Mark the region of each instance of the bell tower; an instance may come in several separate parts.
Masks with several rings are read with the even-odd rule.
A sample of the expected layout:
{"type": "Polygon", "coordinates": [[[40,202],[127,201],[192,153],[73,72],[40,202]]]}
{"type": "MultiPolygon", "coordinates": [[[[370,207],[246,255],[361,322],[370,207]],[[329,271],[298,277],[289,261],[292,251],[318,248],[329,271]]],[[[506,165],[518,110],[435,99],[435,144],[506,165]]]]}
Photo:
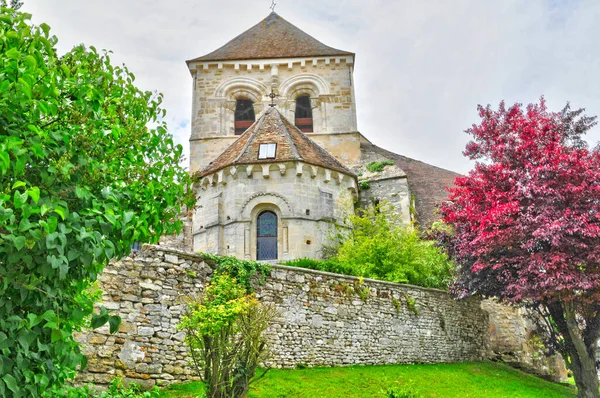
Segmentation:
{"type": "Polygon", "coordinates": [[[271,93],[275,95],[274,102],[284,116],[346,166],[353,166],[360,161],[360,136],[357,130],[355,97],[353,81],[354,53],[336,49],[325,45],[276,14],[272,12],[265,19],[209,54],[187,61],[193,80],[192,129],[190,139],[190,172],[195,173],[203,170],[235,141],[269,106],[271,93]]]}

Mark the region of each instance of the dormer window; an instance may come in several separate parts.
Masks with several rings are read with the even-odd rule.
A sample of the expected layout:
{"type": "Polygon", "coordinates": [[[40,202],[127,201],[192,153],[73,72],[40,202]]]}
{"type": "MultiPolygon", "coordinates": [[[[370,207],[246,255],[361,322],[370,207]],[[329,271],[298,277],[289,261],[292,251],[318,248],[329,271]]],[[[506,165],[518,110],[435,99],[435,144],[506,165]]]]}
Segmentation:
{"type": "Polygon", "coordinates": [[[303,132],[313,132],[313,120],[311,103],[309,95],[304,95],[306,96],[301,96],[296,99],[295,118],[295,125],[303,132]]]}
{"type": "Polygon", "coordinates": [[[274,159],[276,156],[276,144],[274,143],[267,143],[263,144],[260,144],[259,147],[258,159],[274,159]]]}
{"type": "Polygon", "coordinates": [[[253,124],[255,120],[255,116],[253,104],[252,100],[246,99],[236,99],[235,120],[235,135],[240,135],[249,127],[253,124]]]}

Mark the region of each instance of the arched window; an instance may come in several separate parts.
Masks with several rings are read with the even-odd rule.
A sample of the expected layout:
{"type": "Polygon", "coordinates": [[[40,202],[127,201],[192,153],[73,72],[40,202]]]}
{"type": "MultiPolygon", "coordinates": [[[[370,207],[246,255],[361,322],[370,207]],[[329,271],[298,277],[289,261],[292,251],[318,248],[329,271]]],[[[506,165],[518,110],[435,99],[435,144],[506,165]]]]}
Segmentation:
{"type": "Polygon", "coordinates": [[[306,96],[301,96],[296,99],[295,118],[295,125],[303,132],[313,132],[313,120],[311,103],[309,95],[304,95],[306,96]]]}
{"type": "Polygon", "coordinates": [[[271,211],[262,211],[257,218],[257,260],[274,260],[278,259],[277,238],[277,215],[271,211]]]}
{"type": "Polygon", "coordinates": [[[235,120],[235,134],[240,135],[249,127],[253,124],[255,120],[255,116],[253,104],[252,100],[246,99],[236,99],[235,120]]]}

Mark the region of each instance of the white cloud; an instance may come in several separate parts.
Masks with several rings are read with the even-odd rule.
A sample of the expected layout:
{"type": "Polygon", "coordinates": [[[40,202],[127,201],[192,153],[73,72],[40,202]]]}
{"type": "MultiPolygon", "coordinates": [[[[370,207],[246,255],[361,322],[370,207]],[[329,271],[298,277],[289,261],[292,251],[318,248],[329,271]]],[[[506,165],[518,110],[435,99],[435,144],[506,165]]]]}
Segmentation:
{"type": "MultiPolygon", "coordinates": [[[[280,0],[276,10],[280,15],[328,45],[358,53],[355,76],[359,129],[372,141],[398,153],[461,172],[466,172],[471,166],[461,153],[468,138],[462,131],[477,120],[476,107],[478,103],[495,105],[504,98],[508,102],[534,102],[543,94],[552,108],[559,109],[569,100],[576,107],[586,107],[589,114],[600,115],[600,53],[597,39],[600,35],[600,2],[593,0],[530,0],[526,1],[506,0],[420,0],[404,1],[372,0],[368,2],[355,0],[333,1],[306,0],[298,3],[280,0]]],[[[191,79],[184,61],[208,53],[259,21],[268,14],[270,2],[266,0],[191,1],[91,0],[25,0],[24,11],[33,13],[35,23],[47,22],[60,39],[59,48],[64,51],[79,43],[112,50],[114,62],[124,63],[134,72],[140,88],[164,92],[170,130],[186,148],[188,143],[191,93],[191,79]]],[[[596,128],[587,138],[593,144],[600,140],[600,128],[596,128]]]]}

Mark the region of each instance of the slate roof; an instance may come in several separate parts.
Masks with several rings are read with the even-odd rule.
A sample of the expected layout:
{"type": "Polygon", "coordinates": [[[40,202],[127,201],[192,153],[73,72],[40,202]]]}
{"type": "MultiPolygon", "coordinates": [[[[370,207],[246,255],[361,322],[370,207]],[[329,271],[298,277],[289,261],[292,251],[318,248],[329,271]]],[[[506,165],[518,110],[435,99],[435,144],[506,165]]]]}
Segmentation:
{"type": "Polygon", "coordinates": [[[356,174],[337,160],[324,149],[302,132],[282,115],[276,107],[269,107],[254,124],[250,127],[216,159],[196,175],[200,178],[232,165],[242,165],[272,163],[292,161],[301,161],[305,163],[337,171],[356,178],[356,174]],[[269,159],[258,159],[259,144],[276,143],[276,149],[275,158],[269,159]]]}
{"type": "Polygon", "coordinates": [[[391,152],[372,144],[363,142],[361,145],[361,151],[372,151],[386,158],[394,161],[396,165],[407,174],[409,188],[415,199],[416,219],[421,226],[427,227],[433,222],[439,220],[438,208],[448,195],[447,187],[452,187],[456,178],[461,176],[460,174],[391,152]]]}
{"type": "Polygon", "coordinates": [[[257,59],[310,57],[323,56],[338,56],[355,55],[353,53],[333,48],[322,43],[290,23],[272,11],[265,19],[233,39],[218,49],[206,55],[187,61],[192,62],[257,59]]]}

